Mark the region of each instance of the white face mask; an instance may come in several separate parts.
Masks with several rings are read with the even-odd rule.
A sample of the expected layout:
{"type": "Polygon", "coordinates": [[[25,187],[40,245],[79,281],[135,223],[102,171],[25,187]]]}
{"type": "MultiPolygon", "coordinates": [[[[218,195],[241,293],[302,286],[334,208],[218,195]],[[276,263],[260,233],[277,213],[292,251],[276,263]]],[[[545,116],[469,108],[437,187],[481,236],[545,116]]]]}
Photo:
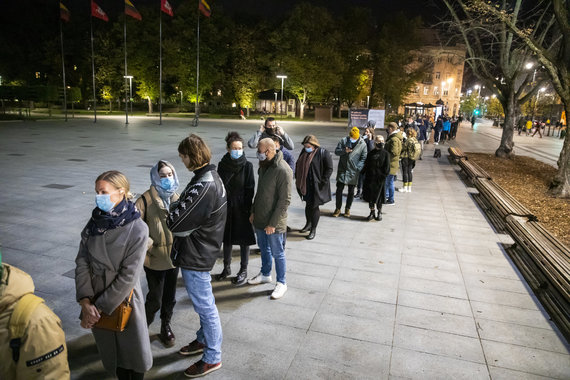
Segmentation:
{"type": "Polygon", "coordinates": [[[267,158],[266,153],[263,153],[257,152],[257,157],[259,161],[265,161],[267,158]]]}

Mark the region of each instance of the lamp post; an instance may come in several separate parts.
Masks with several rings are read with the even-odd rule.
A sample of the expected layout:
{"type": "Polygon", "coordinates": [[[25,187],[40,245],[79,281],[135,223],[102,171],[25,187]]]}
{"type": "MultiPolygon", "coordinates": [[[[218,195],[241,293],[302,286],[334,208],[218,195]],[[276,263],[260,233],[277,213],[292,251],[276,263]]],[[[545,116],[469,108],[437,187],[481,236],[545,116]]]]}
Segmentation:
{"type": "Polygon", "coordinates": [[[281,100],[280,104],[281,110],[282,111],[283,96],[284,80],[288,77],[285,75],[277,75],[276,77],[280,79],[281,79],[281,100]]]}
{"type": "Polygon", "coordinates": [[[132,82],[133,76],[129,75],[125,75],[124,78],[129,80],[129,101],[131,108],[131,116],[132,114],[132,82]]]}
{"type": "Polygon", "coordinates": [[[277,113],[277,92],[274,92],[275,100],[275,117],[277,113]]]}

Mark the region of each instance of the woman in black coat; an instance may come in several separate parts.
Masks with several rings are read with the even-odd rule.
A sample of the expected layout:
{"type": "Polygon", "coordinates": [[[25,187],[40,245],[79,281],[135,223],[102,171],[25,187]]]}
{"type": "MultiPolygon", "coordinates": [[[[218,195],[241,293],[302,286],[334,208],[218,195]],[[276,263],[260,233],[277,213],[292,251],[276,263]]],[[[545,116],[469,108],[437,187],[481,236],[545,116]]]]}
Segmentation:
{"type": "Polygon", "coordinates": [[[363,194],[362,199],[369,202],[370,214],[367,218],[367,222],[375,219],[378,221],[382,220],[381,211],[384,202],[385,184],[385,180],[390,171],[390,155],[387,151],[383,149],[384,145],[384,140],[383,136],[379,135],[375,137],[375,148],[367,156],[362,173],[365,173],[363,188],[363,194]],[[375,208],[379,210],[375,215],[375,208]]]}
{"type": "Polygon", "coordinates": [[[252,225],[249,220],[250,211],[254,194],[255,183],[253,167],[252,163],[248,161],[243,153],[243,140],[237,132],[229,132],[226,138],[227,152],[222,158],[218,166],[218,173],[223,182],[227,192],[228,206],[223,242],[224,269],[218,276],[219,281],[226,278],[231,274],[231,257],[233,244],[240,245],[241,258],[240,269],[236,277],[232,280],[235,285],[243,285],[247,279],[247,268],[250,250],[249,246],[256,243],[252,225]]]}
{"type": "Polygon", "coordinates": [[[307,135],[303,141],[303,149],[300,154],[296,164],[295,178],[297,190],[302,200],[306,202],[305,212],[306,220],[306,224],[299,232],[310,232],[306,239],[313,240],[316,234],[316,230],[320,217],[320,211],[319,206],[331,201],[330,178],[333,171],[332,155],[325,149],[321,147],[316,137],[312,135],[307,135]]]}

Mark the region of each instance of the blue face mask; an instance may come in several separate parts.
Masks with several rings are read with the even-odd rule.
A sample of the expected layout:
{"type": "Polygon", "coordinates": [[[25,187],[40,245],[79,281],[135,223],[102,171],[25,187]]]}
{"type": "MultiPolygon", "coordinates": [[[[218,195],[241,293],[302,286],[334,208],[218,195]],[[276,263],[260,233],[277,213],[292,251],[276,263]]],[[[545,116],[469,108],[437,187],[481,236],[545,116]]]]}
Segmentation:
{"type": "Polygon", "coordinates": [[[230,155],[232,159],[236,160],[242,156],[243,154],[243,150],[239,149],[241,150],[232,150],[230,151],[230,155]]]}
{"type": "Polygon", "coordinates": [[[114,204],[111,200],[110,198],[110,194],[97,194],[96,197],[96,204],[98,208],[105,212],[108,212],[112,210],[114,206],[114,204]]]}
{"type": "Polygon", "coordinates": [[[311,147],[305,147],[305,151],[308,153],[311,153],[313,150],[313,148],[311,147]]]}
{"type": "Polygon", "coordinates": [[[164,190],[168,191],[173,189],[175,182],[174,177],[163,177],[165,178],[161,178],[160,183],[161,181],[161,186],[164,190]]]}
{"type": "Polygon", "coordinates": [[[351,143],[355,143],[357,140],[358,139],[354,139],[350,138],[351,143]]]}
{"type": "Polygon", "coordinates": [[[257,152],[257,157],[259,161],[265,161],[267,157],[266,154],[267,153],[263,153],[257,152]]]}

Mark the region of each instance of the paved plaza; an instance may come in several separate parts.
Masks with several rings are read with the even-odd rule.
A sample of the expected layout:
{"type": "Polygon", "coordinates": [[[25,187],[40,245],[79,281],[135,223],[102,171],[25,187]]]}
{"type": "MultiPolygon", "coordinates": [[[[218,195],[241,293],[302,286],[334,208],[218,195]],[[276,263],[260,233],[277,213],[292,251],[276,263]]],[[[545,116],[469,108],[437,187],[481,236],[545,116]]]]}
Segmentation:
{"type": "MultiPolygon", "coordinates": [[[[467,187],[458,176],[458,167],[449,163],[444,144],[441,159],[432,158],[434,145],[430,144],[414,169],[413,193],[397,193],[395,206],[384,206],[383,222],[366,222],[368,204],[356,199],[349,218],[332,218],[333,202],[325,205],[315,240],[309,241],[296,231],[304,225],[304,206],[293,188],[288,225],[293,228],[287,239],[287,281],[289,290],[281,300],[269,300],[272,284],[235,287],[228,281],[212,281],[223,328],[223,367],[208,379],[570,379],[570,346],[557,330],[503,249],[503,244],[513,244],[509,236],[496,233],[473,200],[475,189],[467,187]]],[[[191,132],[204,138],[214,152],[212,162],[217,164],[225,152],[224,137],[229,130],[236,130],[247,140],[259,126],[260,120],[202,120],[198,128],[190,128],[190,120],[166,119],[160,127],[156,119],[132,117],[127,127],[121,118],[100,116],[96,125],[89,119],[0,123],[0,169],[5,173],[0,200],[0,240],[4,261],[27,271],[35,281],[37,293],[61,317],[67,338],[72,379],[112,379],[103,369],[91,333],[79,326],[80,307],[75,301],[74,270],[80,232],[94,209],[94,180],[101,172],[112,169],[123,171],[131,181],[131,190],[140,194],[150,185],[149,170],[160,158],[173,162],[184,187],[191,177],[178,157],[177,144],[191,132]]],[[[177,344],[165,349],[157,338],[160,327],[158,320],[150,327],[154,364],[146,379],[183,379],[182,371],[200,357],[184,358],[176,350],[194,339],[199,323],[180,278],[173,323],[177,344]]],[[[345,123],[280,122],[296,144],[294,155],[298,156],[303,136],[314,133],[324,147],[333,152],[338,140],[348,134],[345,123]]],[[[466,122],[459,130],[457,141],[464,151],[495,151],[501,131],[483,123],[473,131],[466,122]]],[[[562,143],[561,139],[515,136],[515,143],[525,152],[555,163],[562,143]]],[[[260,255],[254,249],[248,270],[251,277],[260,270],[260,255]]],[[[236,246],[232,268],[234,275],[239,270],[239,253],[236,246]]],[[[246,156],[258,167],[255,150],[245,148],[246,156]]],[[[220,259],[212,273],[219,273],[222,267],[220,259]]]]}

